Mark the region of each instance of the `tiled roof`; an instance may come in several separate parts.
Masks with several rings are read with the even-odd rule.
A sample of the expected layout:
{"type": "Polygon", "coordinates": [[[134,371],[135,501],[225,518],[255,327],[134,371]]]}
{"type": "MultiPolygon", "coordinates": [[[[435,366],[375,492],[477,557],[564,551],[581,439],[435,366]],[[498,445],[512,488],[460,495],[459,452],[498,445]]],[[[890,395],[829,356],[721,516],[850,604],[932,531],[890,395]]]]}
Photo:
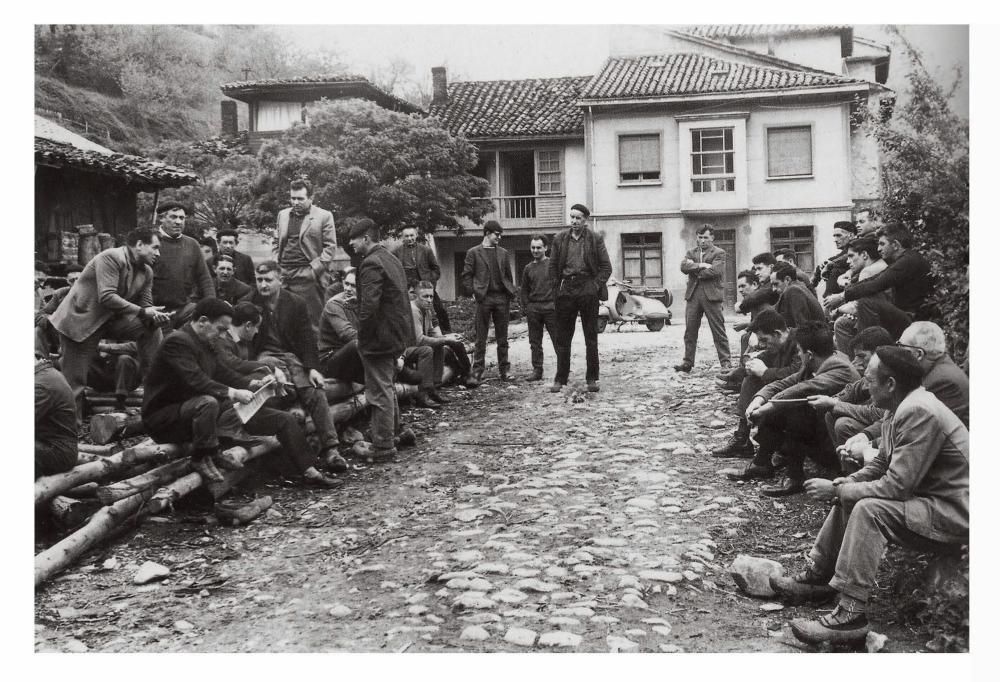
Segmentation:
{"type": "Polygon", "coordinates": [[[113,151],[59,125],[37,114],[35,114],[35,136],[47,139],[54,142],[70,144],[80,149],[94,151],[106,154],[113,154],[113,151]]]}
{"type": "Polygon", "coordinates": [[[570,135],[583,135],[583,111],[574,104],[591,78],[591,76],[497,81],[454,82],[448,85],[448,104],[431,104],[430,114],[439,117],[453,134],[461,134],[469,138],[570,135]]]}
{"type": "Polygon", "coordinates": [[[725,61],[695,54],[672,54],[660,56],[611,57],[581,94],[580,99],[617,99],[659,97],[685,95],[748,92],[800,88],[831,87],[845,85],[866,85],[863,81],[821,73],[768,68],[725,61]]]}
{"type": "Polygon", "coordinates": [[[422,112],[420,107],[398,97],[376,85],[363,76],[350,74],[304,76],[288,78],[232,82],[223,84],[219,87],[225,95],[238,99],[268,91],[277,92],[302,89],[315,90],[327,87],[342,91],[353,88],[358,90],[370,99],[376,100],[383,105],[387,104],[400,111],[411,113],[422,112]]]}
{"type": "Polygon", "coordinates": [[[853,28],[849,25],[812,25],[808,24],[788,25],[760,25],[730,24],[728,25],[703,25],[684,27],[683,31],[697,35],[715,39],[735,39],[735,40],[794,34],[807,34],[839,32],[853,28]]]}
{"type": "Polygon", "coordinates": [[[317,85],[360,81],[369,82],[364,76],[349,74],[327,74],[321,75],[274,79],[267,79],[248,81],[239,81],[222,84],[221,88],[224,93],[229,94],[229,92],[262,87],[287,85],[312,84],[317,85]]]}
{"type": "Polygon", "coordinates": [[[140,191],[152,189],[189,185],[198,181],[199,176],[193,172],[142,157],[80,148],[68,143],[55,141],[36,135],[34,139],[35,159],[37,163],[50,166],[72,168],[119,177],[137,186],[140,191]]]}

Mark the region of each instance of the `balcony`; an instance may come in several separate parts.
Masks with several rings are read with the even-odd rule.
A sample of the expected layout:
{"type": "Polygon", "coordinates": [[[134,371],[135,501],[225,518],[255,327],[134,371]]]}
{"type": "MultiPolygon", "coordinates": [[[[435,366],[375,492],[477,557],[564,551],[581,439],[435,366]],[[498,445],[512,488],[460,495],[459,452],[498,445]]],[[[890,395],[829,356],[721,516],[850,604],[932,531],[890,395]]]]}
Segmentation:
{"type": "Polygon", "coordinates": [[[567,224],[565,214],[565,194],[547,194],[545,195],[496,196],[490,197],[497,210],[484,216],[484,220],[497,220],[506,229],[532,229],[548,227],[562,227],[567,224]]]}

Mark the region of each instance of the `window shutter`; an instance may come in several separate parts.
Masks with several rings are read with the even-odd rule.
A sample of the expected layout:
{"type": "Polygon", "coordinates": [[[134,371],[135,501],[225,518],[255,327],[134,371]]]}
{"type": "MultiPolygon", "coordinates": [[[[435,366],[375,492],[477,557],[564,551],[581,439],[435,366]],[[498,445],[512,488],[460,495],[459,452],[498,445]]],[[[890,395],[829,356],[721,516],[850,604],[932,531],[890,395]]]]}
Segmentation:
{"type": "Polygon", "coordinates": [[[629,173],[658,172],[660,167],[659,158],[659,135],[642,135],[622,136],[619,141],[620,149],[620,173],[629,173]]]}
{"type": "Polygon", "coordinates": [[[812,175],[811,127],[803,127],[772,129],[768,129],[768,177],[774,177],[805,175],[812,175]]]}

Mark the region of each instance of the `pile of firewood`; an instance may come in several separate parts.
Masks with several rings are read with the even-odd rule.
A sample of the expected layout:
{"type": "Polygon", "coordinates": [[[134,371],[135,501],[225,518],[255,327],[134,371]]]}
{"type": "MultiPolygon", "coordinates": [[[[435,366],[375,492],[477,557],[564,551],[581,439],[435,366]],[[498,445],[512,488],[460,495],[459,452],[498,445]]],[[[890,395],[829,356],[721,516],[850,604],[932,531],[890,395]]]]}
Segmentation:
{"type": "MultiPolygon", "coordinates": [[[[143,433],[141,418],[134,414],[108,412],[94,415],[91,421],[91,438],[97,445],[81,444],[78,465],[69,472],[40,478],[35,481],[35,509],[47,512],[57,527],[73,531],[35,557],[35,587],[75,562],[94,546],[117,535],[119,531],[141,521],[143,517],[170,510],[176,501],[197,491],[217,501],[248,475],[247,469],[224,471],[224,481],[206,484],[200,475],[191,469],[188,444],[156,444],[149,438],[129,448],[117,449],[111,442],[143,433]]],[[[367,404],[361,385],[329,381],[326,389],[334,424],[343,424],[366,408],[367,404]]],[[[276,437],[262,437],[259,444],[250,448],[234,447],[225,451],[230,458],[244,464],[256,458],[277,452],[280,448],[276,437]]],[[[299,407],[293,407],[292,411],[305,426],[307,432],[313,431],[312,422],[299,407]]],[[[400,397],[416,394],[416,386],[397,384],[395,388],[400,397]]]]}

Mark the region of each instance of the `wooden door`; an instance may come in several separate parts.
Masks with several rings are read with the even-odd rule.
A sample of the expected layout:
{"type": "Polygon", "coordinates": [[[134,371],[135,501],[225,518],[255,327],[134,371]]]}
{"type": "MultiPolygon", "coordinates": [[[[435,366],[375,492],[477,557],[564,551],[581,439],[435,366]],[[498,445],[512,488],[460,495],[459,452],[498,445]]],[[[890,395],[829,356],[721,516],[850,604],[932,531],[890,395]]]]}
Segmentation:
{"type": "Polygon", "coordinates": [[[726,262],[723,280],[725,293],[724,302],[726,308],[734,308],[736,299],[736,276],[737,272],[736,251],[736,229],[716,229],[714,235],[714,244],[726,252],[726,262]]]}

